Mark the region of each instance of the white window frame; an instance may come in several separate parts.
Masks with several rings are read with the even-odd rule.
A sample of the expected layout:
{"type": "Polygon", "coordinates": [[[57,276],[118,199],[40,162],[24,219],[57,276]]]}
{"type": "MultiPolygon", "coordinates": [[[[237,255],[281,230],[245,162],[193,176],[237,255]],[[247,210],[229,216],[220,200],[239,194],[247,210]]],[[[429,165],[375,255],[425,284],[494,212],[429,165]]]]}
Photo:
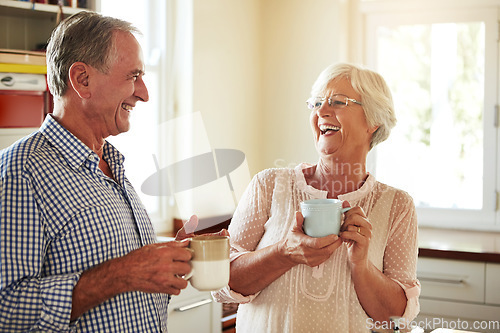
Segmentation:
{"type": "MultiPolygon", "coordinates": [[[[500,231],[500,214],[498,210],[498,191],[500,183],[497,167],[500,163],[498,127],[495,123],[497,118],[497,107],[500,94],[498,84],[498,56],[499,15],[500,1],[477,0],[451,1],[430,1],[426,0],[417,2],[401,0],[395,1],[361,1],[360,10],[364,25],[363,62],[370,68],[377,70],[377,54],[376,35],[377,27],[382,26],[388,27],[411,24],[424,24],[454,22],[474,22],[481,21],[485,22],[485,60],[483,129],[484,133],[483,168],[483,208],[479,210],[461,210],[433,208],[417,208],[419,226],[445,227],[450,228],[500,231]]],[[[375,154],[376,148],[370,154],[369,163],[372,167],[372,172],[376,175],[375,154]]],[[[420,175],[408,175],[413,178],[420,175]]]]}
{"type": "MultiPolygon", "coordinates": [[[[168,34],[173,24],[173,9],[170,2],[160,2],[153,0],[145,0],[139,14],[144,16],[146,21],[144,27],[137,27],[142,32],[137,37],[141,45],[143,53],[146,73],[144,80],[148,89],[150,100],[146,103],[138,103],[131,116],[131,129],[126,133],[112,136],[107,139],[113,144],[124,154],[126,173],[134,188],[145,205],[154,228],[159,233],[172,231],[172,206],[166,196],[149,196],[143,193],[141,189],[142,184],[147,178],[155,173],[164,157],[161,152],[171,152],[170,146],[172,142],[162,139],[160,123],[172,115],[171,97],[172,93],[170,82],[169,62],[172,55],[168,52],[172,49],[168,34]],[[154,126],[148,130],[151,140],[146,140],[141,136],[145,132],[138,127],[139,118],[147,118],[147,122],[154,126]]],[[[132,1],[121,2],[121,8],[115,12],[104,12],[103,14],[120,18],[137,25],[137,20],[133,20],[138,13],[133,11],[134,6],[138,6],[132,1]]],[[[102,13],[104,5],[105,0],[99,0],[97,9],[102,13]]]]}

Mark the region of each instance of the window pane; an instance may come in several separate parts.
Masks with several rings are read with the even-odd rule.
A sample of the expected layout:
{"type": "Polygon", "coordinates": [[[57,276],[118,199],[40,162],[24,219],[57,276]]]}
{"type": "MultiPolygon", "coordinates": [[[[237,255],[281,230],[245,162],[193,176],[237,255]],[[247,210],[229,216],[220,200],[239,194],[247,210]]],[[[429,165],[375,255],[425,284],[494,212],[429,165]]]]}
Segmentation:
{"type": "Polygon", "coordinates": [[[483,139],[485,26],[483,22],[407,25],[392,28],[379,27],[377,31],[377,42],[378,46],[377,69],[386,79],[393,93],[398,122],[389,140],[378,147],[376,155],[377,176],[380,180],[407,190],[414,197],[416,205],[420,207],[467,209],[481,209],[483,202],[483,139]]]}
{"type": "Polygon", "coordinates": [[[160,76],[155,54],[155,45],[161,43],[161,35],[154,30],[158,30],[156,16],[152,15],[150,2],[145,2],[144,6],[137,6],[136,0],[101,0],[101,14],[107,15],[125,20],[130,22],[142,32],[135,36],[141,45],[143,53],[146,69],[144,80],[148,89],[150,100],[146,103],[138,102],[131,114],[130,122],[131,126],[130,131],[107,139],[125,155],[125,162],[126,174],[154,222],[160,212],[160,202],[159,197],[145,195],[141,190],[141,186],[145,179],[156,172],[153,155],[159,156],[158,121],[158,115],[160,96],[160,76]]]}

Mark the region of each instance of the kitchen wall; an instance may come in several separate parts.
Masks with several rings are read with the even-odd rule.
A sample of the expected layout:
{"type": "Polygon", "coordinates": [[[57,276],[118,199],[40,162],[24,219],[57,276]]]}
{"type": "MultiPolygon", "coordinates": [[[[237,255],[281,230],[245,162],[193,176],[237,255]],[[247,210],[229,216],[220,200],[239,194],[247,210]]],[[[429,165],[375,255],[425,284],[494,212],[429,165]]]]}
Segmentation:
{"type": "Polygon", "coordinates": [[[346,36],[348,7],[343,0],[193,0],[193,111],[201,111],[212,148],[230,148],[242,150],[246,155],[252,175],[265,168],[289,166],[303,161],[315,162],[317,158],[313,143],[305,101],[309,96],[310,88],[320,71],[328,65],[345,59],[348,55],[346,48],[349,42],[346,36]]]}

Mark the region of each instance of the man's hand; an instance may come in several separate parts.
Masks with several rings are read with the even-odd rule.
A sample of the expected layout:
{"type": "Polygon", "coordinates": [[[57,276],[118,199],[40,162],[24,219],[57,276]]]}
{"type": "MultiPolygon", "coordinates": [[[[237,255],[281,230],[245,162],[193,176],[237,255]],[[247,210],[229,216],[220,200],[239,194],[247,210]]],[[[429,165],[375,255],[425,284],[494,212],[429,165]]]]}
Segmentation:
{"type": "Polygon", "coordinates": [[[164,293],[178,295],[181,289],[187,288],[187,281],[180,277],[192,271],[189,262],[192,256],[191,252],[185,248],[189,245],[189,241],[174,241],[148,245],[131,252],[127,255],[121,258],[121,266],[127,271],[123,273],[123,278],[117,278],[127,286],[129,286],[126,291],[141,291],[151,293],[164,293]]]}
{"type": "Polygon", "coordinates": [[[161,293],[178,295],[181,289],[186,288],[188,282],[181,277],[191,271],[189,262],[193,254],[187,249],[189,241],[172,241],[165,243],[159,243],[147,245],[131,252],[125,256],[107,261],[82,273],[80,278],[73,291],[73,305],[71,319],[75,319],[88,310],[121,293],[132,291],[140,291],[150,293],[161,293]]]}

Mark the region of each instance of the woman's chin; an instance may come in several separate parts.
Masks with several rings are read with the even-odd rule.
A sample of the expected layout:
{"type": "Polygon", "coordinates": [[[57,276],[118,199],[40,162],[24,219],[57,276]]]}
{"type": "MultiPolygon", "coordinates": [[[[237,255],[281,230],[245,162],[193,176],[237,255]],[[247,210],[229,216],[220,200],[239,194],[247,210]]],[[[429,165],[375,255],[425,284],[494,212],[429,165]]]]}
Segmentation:
{"type": "Polygon", "coordinates": [[[322,147],[318,149],[318,150],[320,157],[323,157],[328,158],[334,156],[338,149],[333,147],[322,147]]]}
{"type": "Polygon", "coordinates": [[[326,140],[319,139],[316,145],[317,150],[320,155],[320,156],[327,155],[325,156],[331,155],[335,153],[339,150],[340,146],[338,143],[329,142],[325,142],[326,140]]]}

